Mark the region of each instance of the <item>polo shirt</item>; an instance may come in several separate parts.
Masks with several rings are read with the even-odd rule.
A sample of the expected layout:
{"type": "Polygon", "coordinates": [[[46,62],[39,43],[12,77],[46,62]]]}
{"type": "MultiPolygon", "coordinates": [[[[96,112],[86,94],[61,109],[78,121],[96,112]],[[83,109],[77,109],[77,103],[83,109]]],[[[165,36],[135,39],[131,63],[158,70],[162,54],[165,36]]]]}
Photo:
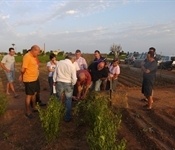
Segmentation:
{"type": "Polygon", "coordinates": [[[6,68],[12,71],[13,71],[15,67],[14,68],[15,64],[15,57],[8,54],[4,56],[1,62],[2,63],[3,63],[6,68]]]}
{"type": "Polygon", "coordinates": [[[38,79],[39,73],[39,64],[38,59],[37,57],[33,57],[33,55],[29,52],[25,54],[23,58],[23,60],[22,67],[26,69],[26,70],[23,75],[23,82],[29,82],[36,81],[38,79]]]}

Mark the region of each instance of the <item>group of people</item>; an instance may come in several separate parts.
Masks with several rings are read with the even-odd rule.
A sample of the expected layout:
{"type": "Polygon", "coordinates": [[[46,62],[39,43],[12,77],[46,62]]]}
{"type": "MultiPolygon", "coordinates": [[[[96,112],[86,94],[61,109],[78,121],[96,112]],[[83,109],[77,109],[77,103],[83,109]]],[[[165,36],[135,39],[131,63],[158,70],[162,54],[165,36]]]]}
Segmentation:
{"type": "MultiPolygon", "coordinates": [[[[94,55],[94,59],[88,67],[86,60],[81,55],[81,51],[76,49],[75,54],[68,54],[64,60],[56,61],[56,55],[52,53],[50,55],[50,60],[47,64],[48,77],[48,81],[50,89],[50,95],[56,94],[59,100],[65,101],[66,110],[65,121],[68,122],[71,120],[71,116],[72,100],[83,100],[86,96],[89,90],[99,91],[102,90],[107,90],[109,89],[115,91],[117,86],[118,78],[120,72],[119,59],[115,59],[111,62],[107,64],[106,58],[102,57],[100,51],[95,50],[94,55]]],[[[39,74],[39,61],[37,56],[40,54],[40,47],[37,45],[33,45],[29,51],[23,57],[20,73],[19,80],[23,82],[24,84],[26,96],[25,103],[26,113],[26,117],[33,118],[32,112],[37,111],[36,106],[36,95],[40,93],[39,74]]],[[[143,62],[141,67],[143,74],[142,92],[146,98],[147,102],[148,102],[147,107],[148,111],[152,108],[153,100],[153,86],[155,79],[156,75],[157,65],[155,58],[155,48],[151,47],[147,55],[147,59],[143,62]]],[[[6,94],[10,95],[10,91],[12,91],[15,98],[19,96],[16,92],[13,84],[15,77],[15,60],[14,56],[15,52],[14,48],[9,48],[9,54],[5,55],[1,61],[1,66],[4,71],[6,75],[8,80],[6,90],[6,94]]]]}
{"type": "MultiPolygon", "coordinates": [[[[64,60],[56,60],[56,55],[52,52],[49,56],[50,60],[46,65],[48,73],[48,82],[50,89],[50,95],[54,94],[61,100],[65,102],[66,110],[65,121],[69,122],[71,120],[71,116],[72,100],[78,101],[83,100],[86,96],[89,90],[99,91],[106,89],[107,81],[112,81],[112,89],[115,90],[118,76],[120,73],[119,60],[117,59],[113,61],[110,65],[108,65],[105,58],[101,56],[100,51],[96,50],[94,53],[94,59],[88,67],[87,61],[83,58],[80,50],[76,50],[74,54],[68,54],[64,60]]],[[[20,71],[19,81],[22,81],[24,84],[26,97],[25,99],[26,117],[30,119],[34,117],[32,113],[37,111],[36,106],[36,101],[39,97],[40,90],[39,73],[39,61],[38,56],[41,51],[39,45],[33,45],[23,57],[22,63],[20,71]]],[[[12,90],[15,99],[19,96],[16,92],[13,83],[15,79],[15,57],[14,59],[15,52],[14,48],[9,48],[9,53],[2,58],[1,62],[1,66],[4,71],[6,75],[8,80],[6,89],[6,93],[8,96],[12,90]]],[[[37,102],[40,102],[42,106],[40,99],[37,102]]]]}
{"type": "Polygon", "coordinates": [[[65,101],[66,109],[65,121],[68,122],[71,120],[71,116],[72,100],[79,101],[79,100],[83,100],[86,96],[89,90],[99,91],[102,90],[103,82],[112,81],[114,91],[116,88],[117,80],[118,76],[120,73],[119,61],[117,59],[112,62],[108,67],[108,65],[105,58],[101,56],[100,52],[97,49],[94,53],[95,58],[92,63],[88,66],[86,60],[81,55],[81,51],[76,49],[75,54],[68,54],[64,60],[62,60],[56,61],[56,57],[54,54],[50,54],[50,60],[47,64],[47,69],[49,73],[48,77],[48,81],[50,86],[50,95],[54,94],[53,90],[55,87],[56,91],[56,96],[57,96],[59,100],[65,101]]]}

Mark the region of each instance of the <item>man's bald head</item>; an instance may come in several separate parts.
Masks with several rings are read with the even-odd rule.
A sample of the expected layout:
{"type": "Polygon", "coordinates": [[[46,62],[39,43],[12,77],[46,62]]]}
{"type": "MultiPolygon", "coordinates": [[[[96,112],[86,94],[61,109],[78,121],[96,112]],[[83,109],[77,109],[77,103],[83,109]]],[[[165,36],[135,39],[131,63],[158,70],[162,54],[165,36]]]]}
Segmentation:
{"type": "Polygon", "coordinates": [[[105,62],[100,62],[97,66],[98,71],[99,70],[102,70],[105,66],[105,62]]]}
{"type": "Polygon", "coordinates": [[[35,57],[39,55],[40,53],[40,47],[37,45],[33,45],[30,50],[31,54],[35,57]]]}
{"type": "Polygon", "coordinates": [[[84,81],[86,79],[85,72],[84,74],[83,72],[78,75],[78,80],[80,81],[84,81]]]}

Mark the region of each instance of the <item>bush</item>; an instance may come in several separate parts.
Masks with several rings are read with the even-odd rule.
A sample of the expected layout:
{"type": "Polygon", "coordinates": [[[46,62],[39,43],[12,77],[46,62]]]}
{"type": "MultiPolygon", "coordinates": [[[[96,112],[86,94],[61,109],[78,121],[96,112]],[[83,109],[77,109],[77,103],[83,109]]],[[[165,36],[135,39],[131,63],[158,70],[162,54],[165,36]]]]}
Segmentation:
{"type": "Polygon", "coordinates": [[[0,116],[4,114],[6,110],[8,102],[7,103],[7,99],[6,96],[1,93],[0,96],[0,116]]]}
{"type": "Polygon", "coordinates": [[[44,129],[47,140],[50,141],[54,139],[58,136],[60,129],[60,123],[63,118],[64,113],[65,111],[64,112],[64,107],[62,102],[56,99],[58,98],[55,97],[51,97],[49,100],[48,105],[46,109],[42,109],[38,104],[37,107],[39,112],[39,116],[42,124],[43,129],[44,129]]]}
{"type": "Polygon", "coordinates": [[[75,114],[77,114],[80,118],[81,123],[85,123],[89,127],[89,131],[87,133],[87,139],[90,149],[95,150],[99,149],[108,150],[108,149],[113,150],[123,150],[126,148],[126,144],[125,140],[122,140],[122,141],[118,143],[116,142],[117,138],[117,132],[119,129],[121,122],[121,115],[119,112],[116,116],[109,107],[109,102],[107,97],[100,95],[96,93],[92,93],[87,97],[88,98],[84,101],[79,102],[75,110],[75,114]]]}

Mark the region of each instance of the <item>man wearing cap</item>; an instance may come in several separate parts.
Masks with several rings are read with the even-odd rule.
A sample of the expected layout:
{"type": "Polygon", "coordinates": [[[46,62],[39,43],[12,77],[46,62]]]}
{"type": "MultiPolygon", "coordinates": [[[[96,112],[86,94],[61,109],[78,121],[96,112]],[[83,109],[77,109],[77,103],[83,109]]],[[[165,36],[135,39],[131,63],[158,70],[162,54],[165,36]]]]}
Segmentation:
{"type": "Polygon", "coordinates": [[[10,47],[12,48],[9,48],[9,54],[5,55],[2,60],[1,62],[1,66],[5,73],[7,77],[8,82],[7,83],[6,90],[6,94],[8,95],[10,94],[10,90],[12,90],[13,93],[15,98],[19,97],[18,96],[15,90],[13,83],[15,79],[15,59],[14,54],[15,56],[15,52],[14,48],[10,47]]]}

